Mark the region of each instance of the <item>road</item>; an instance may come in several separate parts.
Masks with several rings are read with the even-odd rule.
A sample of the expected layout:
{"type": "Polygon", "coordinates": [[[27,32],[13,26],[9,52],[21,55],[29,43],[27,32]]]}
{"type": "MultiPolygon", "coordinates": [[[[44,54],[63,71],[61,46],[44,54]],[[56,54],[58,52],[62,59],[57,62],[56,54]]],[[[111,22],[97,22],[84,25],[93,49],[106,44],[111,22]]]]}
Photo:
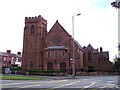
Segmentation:
{"type": "Polygon", "coordinates": [[[106,88],[108,88],[107,90],[120,90],[119,86],[117,85],[120,84],[120,82],[118,82],[120,77],[118,79],[118,76],[77,76],[75,79],[63,77],[45,77],[48,79],[43,81],[35,80],[27,80],[29,81],[21,80],[2,80],[2,87],[3,89],[1,90],[25,90],[23,89],[28,90],[65,90],[63,89],[68,90],[74,90],[72,89],[77,90],[102,90],[106,88]]]}

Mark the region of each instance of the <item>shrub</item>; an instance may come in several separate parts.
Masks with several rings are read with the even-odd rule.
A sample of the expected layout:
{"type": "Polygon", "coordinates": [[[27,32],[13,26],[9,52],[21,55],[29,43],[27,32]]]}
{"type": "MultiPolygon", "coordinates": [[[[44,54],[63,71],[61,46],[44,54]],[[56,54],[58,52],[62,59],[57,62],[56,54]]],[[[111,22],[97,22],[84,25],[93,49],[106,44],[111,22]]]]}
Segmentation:
{"type": "Polygon", "coordinates": [[[65,71],[63,70],[25,70],[26,72],[37,73],[63,73],[65,71]]]}
{"type": "Polygon", "coordinates": [[[16,68],[11,68],[11,70],[22,70],[22,68],[20,67],[14,67],[16,68]]]}
{"type": "Polygon", "coordinates": [[[81,70],[81,72],[86,72],[88,70],[84,67],[82,67],[81,70]]]}
{"type": "Polygon", "coordinates": [[[95,72],[95,68],[93,66],[89,66],[87,71],[90,72],[95,72]]]}

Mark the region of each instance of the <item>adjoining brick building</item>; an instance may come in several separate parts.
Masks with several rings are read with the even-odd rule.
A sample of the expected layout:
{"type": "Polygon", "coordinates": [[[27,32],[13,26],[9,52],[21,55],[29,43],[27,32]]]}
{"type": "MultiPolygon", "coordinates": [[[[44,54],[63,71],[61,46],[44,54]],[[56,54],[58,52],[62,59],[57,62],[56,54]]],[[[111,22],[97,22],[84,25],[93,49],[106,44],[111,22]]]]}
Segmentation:
{"type": "Polygon", "coordinates": [[[104,69],[109,68],[111,69],[112,65],[113,64],[109,63],[109,55],[108,51],[107,53],[101,52],[103,53],[96,51],[95,53],[95,49],[90,45],[87,47],[82,48],[79,43],[75,40],[73,40],[72,36],[63,28],[57,20],[48,33],[47,30],[47,20],[46,20],[41,16],[40,15],[37,17],[26,17],[25,20],[24,36],[23,45],[23,54],[22,65],[23,69],[28,69],[47,70],[63,70],[67,71],[72,69],[72,65],[71,61],[73,58],[73,43],[74,45],[75,63],[75,67],[77,71],[81,71],[79,70],[83,67],[87,67],[91,66],[94,68],[98,68],[95,70],[103,70],[101,69],[104,65],[104,69]],[[106,62],[102,62],[103,57],[105,54],[105,58],[107,58],[106,62]],[[87,59],[90,59],[92,57],[91,63],[88,62],[91,62],[87,59]],[[87,54],[89,51],[90,50],[90,55],[87,54]],[[90,58],[86,58],[89,56],[90,58]],[[92,52],[92,56],[91,54],[92,52]],[[98,62],[99,60],[100,62],[98,62]],[[97,64],[99,63],[99,65],[97,64]],[[101,63],[101,67],[100,65],[101,63]],[[108,64],[108,68],[107,66],[108,64]],[[97,67],[99,66],[99,68],[97,67]],[[90,49],[89,48],[90,46],[90,49]],[[96,53],[98,54],[95,54],[96,53]],[[104,63],[106,64],[103,64],[104,63]]]}
{"type": "Polygon", "coordinates": [[[84,55],[83,66],[88,69],[92,69],[94,71],[107,72],[112,71],[112,62],[109,61],[109,53],[107,50],[106,52],[102,50],[102,47],[100,47],[100,52],[98,49],[94,49],[90,44],[86,47],[85,46],[83,47],[84,51],[84,55]]]}
{"type": "Polygon", "coordinates": [[[16,67],[21,67],[22,59],[22,57],[21,52],[17,52],[17,54],[11,53],[11,50],[7,50],[7,52],[0,52],[0,62],[1,66],[0,67],[3,68],[9,68],[7,67],[11,68],[16,67]]]}

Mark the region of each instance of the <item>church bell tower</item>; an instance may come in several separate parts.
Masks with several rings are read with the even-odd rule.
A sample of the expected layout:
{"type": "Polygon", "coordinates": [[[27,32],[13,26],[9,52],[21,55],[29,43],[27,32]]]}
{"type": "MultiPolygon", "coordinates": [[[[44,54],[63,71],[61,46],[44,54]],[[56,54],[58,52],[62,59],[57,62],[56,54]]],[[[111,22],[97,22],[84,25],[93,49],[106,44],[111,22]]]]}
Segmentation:
{"type": "Polygon", "coordinates": [[[39,68],[39,70],[43,69],[44,53],[44,43],[45,45],[44,41],[45,41],[44,39],[47,34],[47,20],[46,20],[40,15],[36,17],[25,17],[25,25],[24,30],[23,45],[23,52],[22,61],[23,69],[34,69],[38,70],[39,68]]]}

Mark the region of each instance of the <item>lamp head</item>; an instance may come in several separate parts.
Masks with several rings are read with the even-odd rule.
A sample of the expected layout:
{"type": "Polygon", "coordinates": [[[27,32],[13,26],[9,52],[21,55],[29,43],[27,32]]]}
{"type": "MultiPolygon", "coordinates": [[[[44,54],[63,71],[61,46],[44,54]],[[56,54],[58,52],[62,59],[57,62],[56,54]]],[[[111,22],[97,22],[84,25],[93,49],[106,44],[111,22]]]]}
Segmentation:
{"type": "Polygon", "coordinates": [[[78,16],[82,14],[80,13],[78,14],[76,15],[78,16]]]}

